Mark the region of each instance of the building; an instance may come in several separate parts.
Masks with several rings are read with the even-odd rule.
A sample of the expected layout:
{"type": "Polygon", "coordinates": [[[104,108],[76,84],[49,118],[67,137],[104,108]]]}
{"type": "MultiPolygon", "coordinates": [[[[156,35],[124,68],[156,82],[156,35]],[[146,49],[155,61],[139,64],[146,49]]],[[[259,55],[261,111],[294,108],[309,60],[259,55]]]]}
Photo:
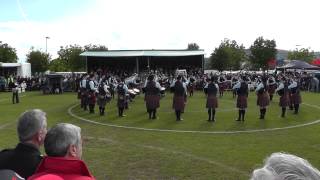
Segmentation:
{"type": "Polygon", "coordinates": [[[0,62],[0,76],[4,76],[7,77],[11,75],[15,76],[26,77],[31,77],[31,64],[29,63],[4,63],[0,62]]]}

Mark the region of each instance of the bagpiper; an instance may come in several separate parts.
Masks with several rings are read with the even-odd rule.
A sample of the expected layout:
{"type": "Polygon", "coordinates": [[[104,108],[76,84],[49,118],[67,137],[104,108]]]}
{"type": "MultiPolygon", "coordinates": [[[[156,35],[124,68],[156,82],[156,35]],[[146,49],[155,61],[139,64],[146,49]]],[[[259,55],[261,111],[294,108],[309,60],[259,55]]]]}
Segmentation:
{"type": "Polygon", "coordinates": [[[99,107],[99,112],[100,116],[104,116],[105,114],[105,109],[106,103],[110,101],[111,99],[111,95],[108,89],[108,87],[104,80],[102,80],[99,85],[98,87],[97,104],[99,107]]]}
{"type": "Polygon", "coordinates": [[[94,76],[92,73],[90,76],[88,91],[88,99],[89,111],[91,114],[94,113],[95,103],[96,105],[96,98],[95,94],[97,90],[97,89],[94,82],[94,76]]]}
{"type": "Polygon", "coordinates": [[[144,87],[145,95],[145,100],[147,111],[149,115],[149,119],[155,119],[157,118],[156,113],[158,107],[159,109],[160,105],[160,91],[161,87],[159,83],[155,81],[154,80],[154,75],[149,75],[149,77],[148,77],[144,87]]]}
{"type": "Polygon", "coordinates": [[[225,89],[226,89],[226,80],[225,79],[221,74],[218,78],[219,93],[220,97],[223,97],[225,89]]]}
{"type": "Polygon", "coordinates": [[[239,109],[238,114],[238,119],[235,120],[237,121],[244,121],[245,114],[247,106],[247,101],[249,90],[247,82],[246,84],[246,80],[243,76],[233,88],[234,89],[236,89],[237,95],[237,100],[236,107],[239,109]]]}
{"type": "Polygon", "coordinates": [[[257,97],[257,104],[260,108],[260,119],[265,119],[266,109],[270,102],[268,93],[267,88],[266,81],[267,81],[266,77],[262,77],[260,84],[257,87],[255,91],[256,91],[257,97]]]}
{"type": "Polygon", "coordinates": [[[204,88],[204,91],[206,95],[206,108],[208,108],[208,115],[209,115],[208,119],[209,123],[210,121],[215,122],[215,116],[216,110],[214,109],[218,108],[218,104],[217,95],[219,92],[219,87],[217,83],[216,85],[216,79],[213,75],[210,79],[208,79],[209,81],[204,88]]]}
{"type": "Polygon", "coordinates": [[[273,94],[274,94],[277,87],[275,79],[273,76],[270,76],[268,79],[267,85],[268,89],[268,92],[270,99],[271,102],[273,98],[273,94]]]}
{"type": "Polygon", "coordinates": [[[117,89],[118,99],[117,98],[118,113],[119,117],[125,117],[125,115],[123,113],[125,108],[127,104],[127,97],[126,95],[128,91],[128,87],[127,86],[124,82],[124,78],[121,78],[121,79],[118,85],[117,86],[116,91],[117,89]]]}
{"type": "Polygon", "coordinates": [[[182,77],[180,74],[177,78],[177,80],[172,82],[171,87],[174,93],[172,106],[175,111],[176,117],[176,121],[182,121],[181,114],[184,110],[187,99],[187,95],[186,92],[187,90],[186,85],[183,81],[182,83],[182,77]]]}
{"type": "Polygon", "coordinates": [[[286,109],[289,104],[289,94],[288,83],[285,78],[282,78],[277,89],[276,90],[276,91],[280,97],[279,101],[279,105],[282,109],[281,117],[283,118],[285,117],[286,109]]]}
{"type": "Polygon", "coordinates": [[[290,91],[290,101],[292,106],[293,104],[294,110],[294,114],[298,114],[299,108],[299,106],[301,103],[302,102],[300,92],[300,88],[298,84],[295,80],[291,79],[291,83],[288,87],[290,91]]]}

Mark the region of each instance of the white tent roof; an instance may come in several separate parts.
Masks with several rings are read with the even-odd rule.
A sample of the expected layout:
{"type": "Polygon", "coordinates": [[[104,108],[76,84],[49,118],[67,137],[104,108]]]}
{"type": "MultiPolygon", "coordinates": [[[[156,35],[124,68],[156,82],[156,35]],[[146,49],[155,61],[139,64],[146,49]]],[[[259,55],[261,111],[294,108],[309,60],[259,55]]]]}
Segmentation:
{"type": "Polygon", "coordinates": [[[111,50],[109,51],[87,51],[80,54],[80,56],[102,57],[127,57],[146,56],[168,56],[166,57],[175,56],[186,56],[205,55],[204,50],[111,50]]]}

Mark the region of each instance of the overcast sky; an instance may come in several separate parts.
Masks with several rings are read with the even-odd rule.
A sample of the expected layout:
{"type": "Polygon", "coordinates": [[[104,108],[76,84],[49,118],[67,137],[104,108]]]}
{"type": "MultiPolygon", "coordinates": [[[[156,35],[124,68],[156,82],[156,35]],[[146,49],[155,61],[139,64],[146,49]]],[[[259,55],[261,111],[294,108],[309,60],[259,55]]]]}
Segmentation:
{"type": "Polygon", "coordinates": [[[46,36],[50,37],[48,41],[48,51],[55,59],[60,46],[75,44],[83,45],[90,44],[101,44],[106,46],[110,49],[185,49],[188,43],[195,42],[209,55],[220,43],[225,37],[234,40],[248,48],[258,36],[262,36],[268,39],[275,39],[277,43],[277,48],[291,50],[297,48],[310,48],[316,51],[320,51],[320,40],[319,31],[320,23],[319,17],[320,0],[314,0],[192,0],[0,0],[0,40],[16,48],[20,62],[25,61],[26,54],[32,46],[43,51],[46,49],[46,36]]]}

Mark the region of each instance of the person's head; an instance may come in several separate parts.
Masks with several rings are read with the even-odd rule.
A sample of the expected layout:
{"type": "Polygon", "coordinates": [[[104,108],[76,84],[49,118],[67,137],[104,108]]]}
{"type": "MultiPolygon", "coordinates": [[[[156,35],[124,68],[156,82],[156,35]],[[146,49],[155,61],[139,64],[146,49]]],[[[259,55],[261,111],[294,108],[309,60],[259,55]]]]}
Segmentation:
{"type": "Polygon", "coordinates": [[[153,76],[152,74],[148,76],[148,80],[151,81],[155,80],[154,79],[154,74],[153,76]]]}
{"type": "Polygon", "coordinates": [[[306,160],[301,158],[294,155],[283,153],[273,153],[272,155],[265,160],[265,164],[262,168],[254,170],[253,174],[252,175],[251,180],[319,180],[320,178],[320,171],[315,168],[306,160]]]}
{"type": "Polygon", "coordinates": [[[45,151],[48,156],[55,157],[65,157],[81,159],[82,153],[82,145],[81,132],[81,128],[72,124],[64,123],[59,123],[53,127],[49,130],[45,139],[44,144],[45,151]]]}
{"type": "Polygon", "coordinates": [[[20,142],[25,143],[31,143],[39,147],[39,146],[43,144],[47,131],[47,122],[46,113],[43,111],[39,109],[32,109],[22,113],[18,120],[17,131],[19,139],[20,142]]]}
{"type": "Polygon", "coordinates": [[[177,81],[178,79],[180,81],[182,78],[181,74],[180,76],[179,74],[177,77],[177,81]]]}

